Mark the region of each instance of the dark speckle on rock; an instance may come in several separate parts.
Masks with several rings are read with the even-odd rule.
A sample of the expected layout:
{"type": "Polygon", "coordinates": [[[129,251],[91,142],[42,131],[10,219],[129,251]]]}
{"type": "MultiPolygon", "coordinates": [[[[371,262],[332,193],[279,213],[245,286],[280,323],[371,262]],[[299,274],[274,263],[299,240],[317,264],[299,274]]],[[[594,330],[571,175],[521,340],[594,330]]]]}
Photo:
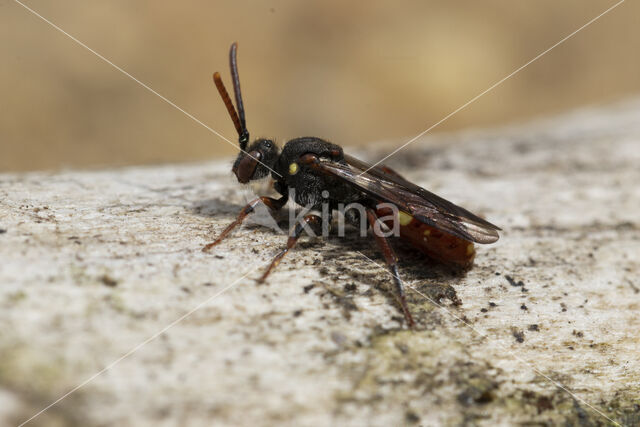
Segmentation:
{"type": "Polygon", "coordinates": [[[540,396],[536,401],[536,407],[538,411],[538,415],[539,414],[544,411],[548,410],[553,409],[553,403],[551,398],[546,396],[540,396]]]}
{"type": "Polygon", "coordinates": [[[357,290],[357,286],[355,283],[351,282],[344,285],[344,288],[345,292],[353,292],[357,290]]]}
{"type": "Polygon", "coordinates": [[[409,410],[405,414],[405,419],[407,423],[411,424],[415,424],[419,422],[420,421],[420,417],[414,412],[409,410]]]}
{"type": "Polygon", "coordinates": [[[517,281],[512,277],[509,275],[505,275],[505,279],[508,281],[511,286],[516,287],[520,287],[522,292],[528,292],[528,289],[524,286],[524,282],[521,280],[517,281]]]}
{"type": "Polygon", "coordinates": [[[99,280],[105,285],[109,287],[113,287],[117,286],[118,282],[118,281],[107,274],[103,274],[105,275],[100,276],[99,280]]]}
{"type": "Polygon", "coordinates": [[[465,406],[470,406],[476,404],[487,404],[493,401],[495,397],[494,392],[497,387],[497,384],[488,379],[480,377],[481,378],[472,378],[468,380],[467,386],[458,396],[458,401],[465,406]]]}
{"type": "Polygon", "coordinates": [[[512,334],[518,343],[523,343],[524,341],[524,332],[515,328],[512,330],[512,334]]]}
{"type": "Polygon", "coordinates": [[[530,331],[534,331],[538,332],[539,330],[539,325],[537,324],[530,324],[527,329],[530,331]]]}
{"type": "Polygon", "coordinates": [[[0,228],[0,234],[3,234],[7,232],[7,230],[3,228],[0,228]]]}

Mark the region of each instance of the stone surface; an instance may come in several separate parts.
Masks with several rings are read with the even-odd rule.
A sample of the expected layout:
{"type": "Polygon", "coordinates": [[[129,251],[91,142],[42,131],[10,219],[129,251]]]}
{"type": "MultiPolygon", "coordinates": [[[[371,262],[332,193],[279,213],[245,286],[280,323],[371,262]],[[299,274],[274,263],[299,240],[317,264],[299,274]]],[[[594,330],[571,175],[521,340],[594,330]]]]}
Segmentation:
{"type": "MultiPolygon", "coordinates": [[[[414,181],[482,215],[505,229],[498,244],[479,247],[475,267],[464,276],[435,266],[400,244],[401,272],[410,287],[410,305],[418,323],[416,330],[407,330],[393,298],[389,276],[373,243],[352,233],[345,238],[304,239],[273,274],[266,286],[254,282],[287,237],[256,225],[246,225],[208,255],[199,250],[232,219],[252,194],[232,179],[229,162],[97,171],[0,175],[0,425],[19,424],[108,365],[112,367],[31,421],[29,425],[314,425],[483,424],[532,422],[607,424],[605,416],[622,424],[640,424],[640,315],[640,103],[632,101],[606,108],[585,110],[534,123],[495,130],[427,137],[390,159],[388,164],[414,181]]],[[[355,154],[373,162],[386,152],[379,147],[355,154]]]]}

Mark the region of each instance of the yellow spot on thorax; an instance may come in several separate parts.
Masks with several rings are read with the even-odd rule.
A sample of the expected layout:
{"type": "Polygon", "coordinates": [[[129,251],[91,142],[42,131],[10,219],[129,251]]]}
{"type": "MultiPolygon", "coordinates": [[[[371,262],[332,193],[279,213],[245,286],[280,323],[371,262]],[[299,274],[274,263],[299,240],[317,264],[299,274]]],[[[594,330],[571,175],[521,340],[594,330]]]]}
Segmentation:
{"type": "Polygon", "coordinates": [[[401,226],[405,226],[409,224],[412,221],[413,217],[407,213],[403,212],[404,211],[399,211],[399,221],[401,226]]]}
{"type": "Polygon", "coordinates": [[[299,168],[297,163],[294,162],[289,165],[289,173],[290,175],[294,175],[298,172],[299,168]]]}
{"type": "Polygon", "coordinates": [[[425,229],[423,234],[425,235],[423,236],[428,236],[432,233],[431,232],[429,229],[425,229]]]}

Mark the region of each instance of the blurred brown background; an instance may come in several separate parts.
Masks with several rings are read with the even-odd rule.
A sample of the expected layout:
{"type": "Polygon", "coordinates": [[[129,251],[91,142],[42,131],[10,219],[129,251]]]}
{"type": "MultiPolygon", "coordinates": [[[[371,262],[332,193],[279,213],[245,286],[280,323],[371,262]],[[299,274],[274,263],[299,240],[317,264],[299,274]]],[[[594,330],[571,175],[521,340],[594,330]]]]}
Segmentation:
{"type": "MultiPolygon", "coordinates": [[[[227,50],[233,40],[239,41],[239,62],[249,129],[253,136],[271,136],[282,142],[294,136],[317,135],[343,145],[356,145],[385,139],[399,144],[421,132],[612,5],[615,1],[594,0],[550,1],[351,1],[193,1],[189,2],[29,0],[24,3],[233,141],[236,133],[211,81],[211,72],[219,70],[229,86],[227,50]]],[[[1,0],[0,5],[0,86],[2,95],[0,121],[0,170],[6,171],[202,160],[234,154],[232,147],[11,0],[1,0]]],[[[432,132],[495,125],[583,105],[605,103],[640,92],[640,6],[637,1],[627,1],[441,125],[432,132]]]]}

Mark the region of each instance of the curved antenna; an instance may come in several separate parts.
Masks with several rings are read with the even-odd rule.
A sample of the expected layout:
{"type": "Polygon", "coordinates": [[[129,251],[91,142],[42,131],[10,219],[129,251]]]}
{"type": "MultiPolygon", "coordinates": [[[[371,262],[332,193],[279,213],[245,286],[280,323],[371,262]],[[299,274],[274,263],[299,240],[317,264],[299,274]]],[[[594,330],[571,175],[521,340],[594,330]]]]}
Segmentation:
{"type": "Polygon", "coordinates": [[[241,92],[238,70],[237,69],[237,42],[234,42],[231,46],[229,56],[230,67],[234,89],[234,92],[236,100],[236,104],[238,109],[239,121],[241,126],[241,130],[238,129],[241,148],[246,145],[249,139],[249,133],[246,127],[246,124],[244,108],[241,92]]]}
{"type": "MultiPolygon", "coordinates": [[[[215,72],[213,75],[213,80],[224,103],[232,120],[237,131],[239,136],[242,136],[243,130],[238,115],[235,109],[228,93],[222,81],[219,73],[215,72]]],[[[240,149],[244,150],[246,148],[241,145],[240,149]]]]}

